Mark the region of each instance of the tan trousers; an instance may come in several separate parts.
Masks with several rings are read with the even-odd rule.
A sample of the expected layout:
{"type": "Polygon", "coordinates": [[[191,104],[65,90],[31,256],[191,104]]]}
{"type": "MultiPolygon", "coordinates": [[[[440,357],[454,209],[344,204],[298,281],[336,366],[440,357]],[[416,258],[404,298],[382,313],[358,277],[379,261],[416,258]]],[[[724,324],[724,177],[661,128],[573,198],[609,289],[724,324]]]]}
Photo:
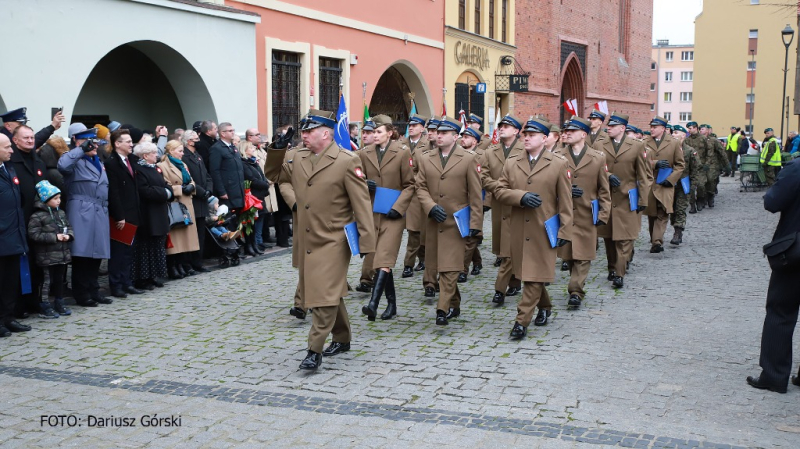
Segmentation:
{"type": "Polygon", "coordinates": [[[545,293],[545,287],[543,283],[535,282],[525,282],[522,291],[522,297],[517,306],[517,311],[516,322],[525,327],[529,326],[536,308],[545,293]]]}
{"type": "Polygon", "coordinates": [[[667,228],[669,215],[664,208],[661,203],[657,203],[657,216],[648,216],[649,224],[649,228],[651,239],[651,244],[654,245],[658,244],[663,246],[664,235],[667,228]]]}
{"type": "Polygon", "coordinates": [[[298,282],[295,293],[294,298],[294,307],[300,308],[301,309],[305,311],[307,311],[303,300],[300,294],[300,286],[298,282]]]}
{"type": "Polygon", "coordinates": [[[373,268],[374,257],[374,253],[368,253],[363,260],[360,282],[369,285],[373,285],[373,281],[375,273],[375,271],[373,268]]]}
{"type": "Polygon", "coordinates": [[[453,272],[443,272],[439,273],[440,292],[437,306],[437,310],[441,310],[447,312],[451,308],[460,308],[461,297],[457,281],[459,272],[455,271],[453,272]]]}
{"type": "Polygon", "coordinates": [[[513,274],[513,265],[510,257],[502,258],[500,267],[499,267],[495,285],[495,291],[505,293],[507,287],[519,288],[521,284],[520,280],[515,278],[513,274]]]}
{"type": "Polygon", "coordinates": [[[614,241],[607,238],[603,238],[606,251],[608,264],[608,272],[614,271],[619,276],[624,277],[627,269],[626,265],[628,261],[630,261],[634,244],[634,240],[620,240],[614,241]]]}
{"type": "Polygon", "coordinates": [[[409,229],[407,242],[406,253],[404,260],[404,267],[414,267],[418,256],[422,262],[424,254],[420,254],[420,249],[425,247],[420,247],[421,239],[421,233],[418,231],[410,231],[409,229]]]}
{"type": "Polygon", "coordinates": [[[332,342],[349,343],[351,340],[351,330],[348,313],[343,300],[341,298],[338,306],[315,307],[312,314],[312,323],[308,340],[309,350],[317,353],[321,353],[328,335],[332,333],[332,342]]]}
{"type": "Polygon", "coordinates": [[[547,289],[543,287],[542,290],[541,297],[538,304],[538,308],[541,310],[552,310],[552,304],[547,289]]]}
{"type": "Polygon", "coordinates": [[[586,280],[588,276],[591,264],[591,261],[573,260],[570,262],[571,270],[570,279],[568,285],[568,290],[569,294],[576,294],[582,299],[584,298],[585,294],[584,288],[586,280]]]}
{"type": "Polygon", "coordinates": [[[435,289],[438,285],[437,276],[437,270],[428,266],[428,263],[423,272],[423,288],[431,287],[435,289]]]}
{"type": "Polygon", "coordinates": [[[469,272],[470,264],[481,266],[482,264],[482,259],[478,247],[483,237],[466,237],[465,240],[465,245],[464,272],[469,272]]]}

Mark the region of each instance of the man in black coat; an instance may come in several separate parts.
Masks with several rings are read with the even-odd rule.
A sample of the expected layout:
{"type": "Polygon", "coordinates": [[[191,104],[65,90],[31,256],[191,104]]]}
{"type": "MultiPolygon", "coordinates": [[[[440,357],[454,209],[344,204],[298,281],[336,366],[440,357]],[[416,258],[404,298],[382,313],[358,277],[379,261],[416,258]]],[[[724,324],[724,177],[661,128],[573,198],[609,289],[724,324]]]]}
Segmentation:
{"type": "Polygon", "coordinates": [[[213,121],[209,120],[201,121],[199,135],[199,140],[195,146],[196,150],[205,162],[206,169],[209,169],[210,157],[210,149],[218,139],[218,127],[213,121]]]}
{"type": "MultiPolygon", "coordinates": [[[[125,129],[120,129],[110,134],[110,145],[111,153],[104,163],[109,183],[108,202],[108,211],[112,226],[121,231],[127,225],[139,226],[140,222],[139,205],[139,197],[135,179],[134,167],[139,157],[132,155],[133,143],[129,131],[125,129]]],[[[133,246],[112,239],[110,243],[111,258],[108,263],[109,285],[112,296],[119,298],[125,298],[129,294],[140,294],[145,292],[134,287],[131,278],[131,271],[133,264],[133,246]]]]}
{"type": "MultiPolygon", "coordinates": [[[[773,270],[769,282],[766,305],[766,315],[763,327],[761,345],[760,364],[762,371],[759,377],[747,376],[747,383],[755,388],[764,389],[780,393],[786,393],[791,370],[792,356],[792,339],[800,308],[800,278],[797,274],[800,267],[800,261],[789,264],[779,270],[773,270]]],[[[775,183],[764,196],[764,208],[772,213],[781,212],[777,227],[773,237],[773,241],[793,235],[800,240],[800,198],[797,194],[800,189],[800,163],[794,162],[787,165],[779,174],[775,183]]],[[[800,373],[792,378],[793,385],[800,386],[800,373]]],[[[800,241],[795,241],[794,245],[800,245],[800,241]]]]}
{"type": "MultiPolygon", "coordinates": [[[[12,142],[12,147],[16,152],[16,148],[14,148],[12,139],[14,130],[21,125],[26,125],[28,120],[26,114],[27,108],[23,107],[15,110],[9,111],[4,114],[0,115],[0,117],[3,121],[3,126],[0,130],[0,133],[5,134],[12,142]]],[[[39,148],[50,138],[55,131],[59,129],[65,120],[61,110],[53,116],[51,124],[45,127],[35,134],[34,148],[39,148]]]]}
{"type": "Polygon", "coordinates": [[[191,268],[198,272],[207,272],[202,263],[204,248],[204,242],[206,233],[204,223],[209,211],[208,202],[208,198],[212,195],[213,189],[213,185],[211,177],[206,168],[206,159],[201,156],[197,150],[197,146],[200,142],[200,138],[195,131],[186,131],[182,139],[184,146],[184,152],[182,160],[190,174],[195,184],[196,194],[192,199],[196,220],[196,227],[198,235],[199,247],[199,251],[195,252],[191,255],[191,268]]]}
{"type": "Polygon", "coordinates": [[[232,143],[235,133],[233,126],[228,122],[220,124],[219,130],[220,139],[211,147],[209,169],[213,182],[214,194],[219,198],[221,203],[227,205],[231,209],[241,209],[244,205],[244,180],[242,160],[237,148],[232,143]]]}

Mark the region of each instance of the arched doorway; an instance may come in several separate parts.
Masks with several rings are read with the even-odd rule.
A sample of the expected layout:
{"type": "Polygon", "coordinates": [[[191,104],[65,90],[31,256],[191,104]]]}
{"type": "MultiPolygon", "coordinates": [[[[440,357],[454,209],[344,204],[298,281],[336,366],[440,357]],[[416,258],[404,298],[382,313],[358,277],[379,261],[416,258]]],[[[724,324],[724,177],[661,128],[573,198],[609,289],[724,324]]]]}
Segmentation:
{"type": "Polygon", "coordinates": [[[7,112],[7,108],[2,97],[2,95],[0,95],[0,113],[4,113],[7,112]]]}
{"type": "Polygon", "coordinates": [[[191,64],[179,53],[163,43],[152,41],[137,41],[121,45],[108,53],[97,63],[84,83],[75,105],[71,122],[82,121],[88,126],[113,120],[123,123],[130,123],[142,129],[154,129],[156,125],[166,125],[169,129],[190,127],[194,121],[206,119],[217,120],[215,108],[205,83],[191,64]]]}
{"type": "MultiPolygon", "coordinates": [[[[585,92],[583,76],[579,61],[574,52],[568,58],[562,71],[561,104],[570,99],[576,99],[578,104],[577,113],[580,115],[583,110],[585,97],[585,92]]],[[[570,113],[562,106],[559,124],[570,118],[570,113]]]]}
{"type": "MultiPolygon", "coordinates": [[[[453,117],[458,118],[461,110],[464,110],[466,115],[473,113],[485,120],[485,93],[478,93],[475,88],[475,84],[484,82],[480,75],[468,69],[458,77],[455,84],[453,117]]],[[[481,129],[483,132],[483,125],[481,129]]]]}
{"type": "Polygon", "coordinates": [[[385,114],[392,118],[394,123],[404,132],[412,106],[409,94],[413,93],[418,114],[429,116],[433,114],[429,91],[418,69],[411,63],[405,60],[395,61],[382,75],[377,82],[368,106],[372,115],[385,114]]]}

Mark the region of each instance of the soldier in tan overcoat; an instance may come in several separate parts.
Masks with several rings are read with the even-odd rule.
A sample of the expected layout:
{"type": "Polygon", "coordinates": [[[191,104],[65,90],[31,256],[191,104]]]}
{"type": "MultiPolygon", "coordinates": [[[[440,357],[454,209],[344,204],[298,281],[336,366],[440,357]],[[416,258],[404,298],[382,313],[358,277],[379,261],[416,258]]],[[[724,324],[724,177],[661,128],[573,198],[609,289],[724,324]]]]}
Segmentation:
{"type": "Polygon", "coordinates": [[[447,117],[443,117],[438,128],[437,139],[438,150],[428,152],[422,155],[416,180],[418,197],[427,217],[426,269],[435,269],[438,274],[441,291],[437,307],[436,325],[446,325],[449,320],[460,315],[460,294],[456,278],[463,268],[465,249],[465,244],[452,214],[469,205],[469,236],[477,236],[483,224],[483,214],[480,173],[481,169],[475,153],[463,149],[457,142],[458,133],[461,127],[459,122],[447,117]]]}
{"type": "Polygon", "coordinates": [[[522,297],[518,305],[515,323],[510,334],[512,339],[521,339],[525,337],[535,309],[545,290],[545,284],[555,280],[556,248],[551,245],[544,223],[555,215],[559,215],[560,225],[557,233],[556,246],[563,246],[571,239],[573,208],[571,194],[570,173],[567,167],[567,161],[561,156],[545,150],[545,140],[551,125],[541,119],[531,119],[524,125],[524,152],[508,157],[495,192],[495,198],[503,204],[511,207],[511,237],[515,243],[511,247],[511,258],[515,275],[523,281],[522,297]]]}
{"type": "Polygon", "coordinates": [[[404,215],[408,209],[415,191],[412,155],[408,147],[397,140],[398,136],[390,117],[383,115],[373,117],[376,126],[374,144],[364,148],[359,153],[373,205],[375,200],[375,192],[378,187],[399,191],[400,195],[387,214],[373,213],[373,218],[377,240],[375,252],[364,258],[364,265],[368,265],[376,272],[370,302],[361,309],[370,321],[374,322],[381,297],[385,290],[388,305],[380,319],[385,320],[393,318],[397,314],[395,287],[392,269],[396,263],[406,223],[404,215]]]}
{"type": "Polygon", "coordinates": [[[167,248],[167,258],[168,272],[171,278],[183,277],[178,275],[182,268],[177,268],[188,259],[189,252],[199,251],[199,241],[197,233],[197,225],[192,198],[196,192],[195,184],[182,161],[184,146],[177,140],[168,141],[165,147],[165,154],[157,165],[164,179],[171,188],[175,198],[186,207],[190,214],[191,224],[183,227],[176,227],[171,229],[169,235],[173,247],[167,248]]]}
{"type": "Polygon", "coordinates": [[[505,115],[498,126],[499,142],[488,147],[484,158],[485,166],[482,171],[482,183],[488,194],[492,192],[492,252],[501,260],[495,284],[495,292],[492,302],[499,305],[503,304],[506,296],[512,296],[519,293],[521,286],[520,280],[514,278],[510,255],[511,243],[510,232],[510,225],[511,207],[500,202],[494,195],[494,191],[497,187],[506,159],[510,156],[524,152],[524,147],[519,135],[522,128],[522,122],[518,117],[511,115],[505,115]]]}
{"type": "Polygon", "coordinates": [[[294,233],[305,233],[303,238],[297,240],[300,295],[305,301],[305,306],[314,309],[308,343],[308,353],[299,368],[314,370],[320,366],[323,355],[332,356],[350,349],[351,334],[348,314],[343,299],[348,290],[346,278],[351,252],[343,228],[354,220],[357,224],[361,256],[375,251],[375,234],[368,189],[360,158],[355,153],[338,148],[333,139],[336,122],[332,112],[311,109],[302,128],[303,149],[297,151],[293,159],[291,173],[283,173],[291,182],[296,197],[297,213],[294,233]],[[333,337],[331,344],[323,351],[325,340],[332,331],[333,337]]]}
{"type": "Polygon", "coordinates": [[[472,129],[476,131],[481,138],[473,151],[477,152],[479,151],[484,152],[492,142],[490,136],[482,134],[483,119],[479,116],[473,113],[470,113],[466,120],[467,127],[472,129]]]}
{"type": "MultiPolygon", "coordinates": [[[[423,262],[421,263],[423,272],[423,282],[424,296],[427,298],[433,298],[440,290],[436,268],[428,268],[424,262],[426,254],[425,249],[427,238],[427,226],[428,218],[420,203],[420,208],[423,222],[420,236],[421,240],[420,247],[420,258],[423,262]]],[[[438,152],[438,146],[437,142],[440,120],[431,117],[426,127],[429,148],[427,152],[438,152]]],[[[417,272],[420,267],[419,265],[415,269],[417,272]]],[[[422,160],[415,160],[416,164],[422,160]]],[[[426,153],[424,151],[420,157],[426,153]]],[[[417,169],[419,168],[419,164],[417,164],[417,169]]]]}
{"type": "Polygon", "coordinates": [[[590,128],[588,121],[578,117],[573,117],[565,128],[563,139],[566,145],[554,152],[566,158],[572,180],[573,224],[571,241],[557,251],[563,260],[568,260],[570,267],[570,279],[568,285],[568,308],[578,308],[585,297],[584,285],[592,262],[596,257],[597,241],[597,226],[605,225],[609,220],[611,205],[607,167],[604,153],[590,148],[586,141],[590,128]],[[592,201],[598,200],[598,211],[596,224],[593,218],[592,201]]]}
{"type": "Polygon", "coordinates": [[[651,240],[651,253],[658,253],[663,251],[663,239],[668,223],[669,214],[673,213],[673,204],[674,188],[679,182],[685,167],[685,163],[680,142],[674,139],[666,132],[667,120],[657,116],[650,123],[651,135],[644,140],[644,144],[653,154],[652,159],[656,161],[654,167],[654,181],[650,193],[645,212],[649,218],[649,228],[651,240]],[[674,171],[661,184],[657,184],[658,170],[670,168],[674,171]]]}
{"type": "MultiPolygon", "coordinates": [[[[479,274],[482,268],[482,260],[478,246],[483,240],[483,233],[481,227],[481,233],[473,237],[469,236],[465,238],[465,245],[464,270],[459,274],[458,281],[460,283],[466,282],[470,264],[473,264],[473,269],[471,273],[473,276],[479,274]]],[[[476,152],[478,163],[483,167],[485,164],[485,153],[479,149],[479,143],[482,137],[479,131],[475,130],[474,128],[468,127],[461,132],[461,137],[458,143],[466,150],[476,152]]],[[[486,203],[485,198],[483,198],[484,212],[486,203]]]]}
{"type": "MultiPolygon", "coordinates": [[[[629,116],[613,112],[608,124],[609,141],[605,142],[603,146],[597,149],[605,153],[611,191],[611,213],[606,225],[598,227],[598,236],[603,237],[607,258],[608,280],[613,282],[614,288],[622,288],[628,264],[632,256],[634,242],[638,237],[641,227],[641,214],[646,208],[652,181],[652,173],[648,166],[648,156],[643,143],[632,135],[626,135],[629,116]],[[629,192],[634,189],[638,189],[638,200],[635,210],[631,210],[629,192]]],[[[638,128],[632,128],[634,134],[638,128]]]]}
{"type": "MultiPolygon", "coordinates": [[[[413,277],[415,264],[418,258],[420,266],[424,264],[424,242],[421,233],[425,224],[425,220],[417,195],[412,195],[412,199],[406,214],[406,228],[408,235],[402,278],[413,277]]],[[[409,136],[400,140],[409,148],[412,156],[414,177],[416,175],[419,156],[430,149],[430,144],[424,133],[426,123],[429,118],[413,113],[409,118],[408,129],[409,136]]]]}
{"type": "Polygon", "coordinates": [[[547,137],[545,143],[545,148],[547,151],[554,152],[559,148],[563,146],[561,140],[561,136],[562,130],[559,126],[555,125],[551,125],[550,132],[547,137]]]}
{"type": "MultiPolygon", "coordinates": [[[[368,263],[362,263],[362,270],[359,283],[356,287],[355,290],[359,292],[368,293],[372,291],[374,277],[375,273],[372,267],[372,260],[370,254],[368,263]]],[[[376,124],[371,118],[365,122],[362,128],[362,147],[360,147],[358,151],[359,153],[368,147],[374,144],[375,138],[375,132],[376,124]]]]}
{"type": "Polygon", "coordinates": [[[586,142],[593,148],[601,148],[609,138],[608,134],[602,129],[606,118],[606,114],[596,109],[593,109],[588,118],[591,129],[586,142]]]}

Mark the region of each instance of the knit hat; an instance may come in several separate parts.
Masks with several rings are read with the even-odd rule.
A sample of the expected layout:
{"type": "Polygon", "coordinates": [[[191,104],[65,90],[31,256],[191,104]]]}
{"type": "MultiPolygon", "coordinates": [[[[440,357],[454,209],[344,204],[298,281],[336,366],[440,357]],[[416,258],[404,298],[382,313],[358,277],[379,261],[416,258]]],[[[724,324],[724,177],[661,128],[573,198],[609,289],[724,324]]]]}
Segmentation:
{"type": "Polygon", "coordinates": [[[93,127],[98,130],[97,133],[97,138],[105,140],[108,140],[109,134],[110,136],[110,131],[107,127],[100,124],[97,124],[93,127]]]}
{"type": "Polygon", "coordinates": [[[141,141],[144,134],[142,130],[141,130],[137,128],[133,127],[128,129],[132,140],[132,143],[135,145],[139,143],[141,141]]]}
{"type": "Polygon", "coordinates": [[[46,203],[56,195],[58,195],[62,192],[58,188],[54,186],[47,180],[39,181],[35,186],[38,195],[42,203],[46,203]]]}

